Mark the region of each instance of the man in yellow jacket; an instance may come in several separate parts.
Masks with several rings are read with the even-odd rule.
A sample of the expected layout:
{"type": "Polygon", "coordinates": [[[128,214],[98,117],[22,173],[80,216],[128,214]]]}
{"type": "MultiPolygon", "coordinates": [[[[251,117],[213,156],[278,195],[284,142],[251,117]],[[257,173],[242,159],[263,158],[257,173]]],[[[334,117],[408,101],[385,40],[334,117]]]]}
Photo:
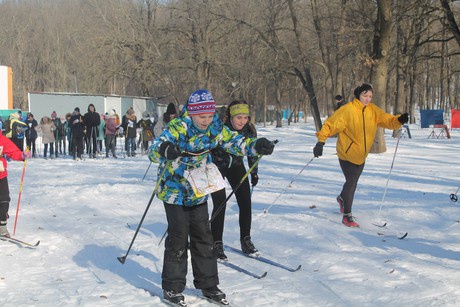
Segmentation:
{"type": "Polygon", "coordinates": [[[367,156],[371,148],[378,127],[390,129],[398,129],[403,124],[408,122],[408,113],[399,116],[395,116],[385,112],[371,102],[373,94],[372,86],[368,84],[363,84],[354,90],[355,99],[338,109],[331,117],[327,119],[322,128],[317,134],[318,141],[313,151],[315,157],[321,156],[323,151],[323,147],[327,138],[338,133],[336,148],[339,161],[345,180],[341,193],[337,197],[341,212],[343,213],[342,223],[349,227],[359,227],[359,225],[352,216],[352,207],[354,196],[358,181],[363,170],[367,156]]]}

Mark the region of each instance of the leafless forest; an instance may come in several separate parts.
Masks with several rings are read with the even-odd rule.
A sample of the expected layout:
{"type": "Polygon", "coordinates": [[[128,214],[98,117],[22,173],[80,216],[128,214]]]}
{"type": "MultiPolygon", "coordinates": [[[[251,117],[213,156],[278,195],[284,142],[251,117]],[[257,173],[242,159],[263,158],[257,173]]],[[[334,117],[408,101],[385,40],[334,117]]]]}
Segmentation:
{"type": "Polygon", "coordinates": [[[350,100],[354,88],[365,81],[374,85],[374,102],[392,113],[410,112],[412,116],[415,108],[459,108],[460,60],[460,32],[456,21],[460,18],[460,1],[442,0],[327,0],[31,0],[2,0],[0,4],[0,64],[13,67],[15,106],[27,110],[27,92],[34,91],[128,95],[156,97],[160,102],[182,104],[193,89],[206,88],[212,91],[218,104],[227,104],[231,99],[243,98],[251,103],[254,120],[263,122],[268,106],[275,106],[275,111],[287,108],[312,114],[317,128],[321,126],[320,117],[334,112],[334,95],[339,94],[350,100]]]}

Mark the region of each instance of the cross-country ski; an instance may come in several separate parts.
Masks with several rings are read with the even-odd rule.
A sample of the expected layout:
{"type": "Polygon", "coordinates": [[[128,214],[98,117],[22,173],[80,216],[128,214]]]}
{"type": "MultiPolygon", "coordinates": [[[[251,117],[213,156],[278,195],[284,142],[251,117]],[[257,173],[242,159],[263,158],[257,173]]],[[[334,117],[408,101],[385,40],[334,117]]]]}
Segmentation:
{"type": "Polygon", "coordinates": [[[290,272],[295,272],[300,270],[301,268],[301,264],[296,267],[290,267],[276,261],[267,258],[262,256],[259,254],[252,256],[243,252],[240,250],[231,246],[225,245],[225,248],[232,251],[233,252],[247,257],[253,259],[255,259],[264,263],[286,270],[290,272]]]}
{"type": "Polygon", "coordinates": [[[16,238],[10,237],[0,237],[0,240],[12,243],[19,245],[23,247],[28,247],[33,248],[37,247],[40,243],[40,241],[34,242],[36,243],[31,243],[20,240],[16,238]]]}

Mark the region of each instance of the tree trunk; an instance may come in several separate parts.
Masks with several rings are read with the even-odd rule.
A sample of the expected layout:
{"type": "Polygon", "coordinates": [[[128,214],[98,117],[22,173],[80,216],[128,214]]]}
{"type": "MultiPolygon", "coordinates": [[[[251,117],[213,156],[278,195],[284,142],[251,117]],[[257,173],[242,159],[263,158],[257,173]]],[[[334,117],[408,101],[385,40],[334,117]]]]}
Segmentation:
{"type": "MultiPolygon", "coordinates": [[[[391,0],[377,0],[378,9],[376,27],[374,34],[373,58],[374,62],[371,78],[372,80],[374,93],[373,96],[373,102],[385,111],[386,97],[386,92],[388,73],[388,57],[390,49],[391,32],[392,2],[391,0]]],[[[371,150],[372,153],[381,153],[386,152],[386,144],[384,136],[384,130],[380,127],[377,131],[371,150]]]]}
{"type": "Polygon", "coordinates": [[[321,130],[322,124],[319,110],[316,95],[314,89],[313,81],[307,57],[303,50],[301,40],[301,31],[299,26],[295,8],[294,5],[293,0],[289,0],[287,1],[289,8],[291,17],[293,24],[293,29],[296,39],[296,45],[300,55],[301,59],[301,65],[299,68],[295,67],[293,69],[295,74],[300,80],[303,87],[306,91],[309,98],[311,109],[312,115],[314,119],[316,130],[317,131],[321,130]],[[301,68],[303,71],[298,70],[301,68]]]}

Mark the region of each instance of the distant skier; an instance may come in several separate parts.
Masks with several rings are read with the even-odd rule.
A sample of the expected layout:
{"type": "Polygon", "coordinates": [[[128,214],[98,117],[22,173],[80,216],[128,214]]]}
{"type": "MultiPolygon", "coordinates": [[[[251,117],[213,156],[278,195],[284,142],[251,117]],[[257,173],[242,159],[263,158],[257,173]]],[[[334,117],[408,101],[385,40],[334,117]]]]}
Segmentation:
{"type": "Polygon", "coordinates": [[[342,223],[346,226],[351,227],[359,227],[352,214],[352,207],[354,196],[358,181],[364,168],[366,158],[371,148],[378,127],[390,129],[398,129],[403,124],[408,122],[408,113],[399,116],[395,116],[385,112],[381,109],[371,102],[373,94],[373,89],[371,85],[367,84],[363,84],[354,90],[355,100],[344,105],[326,120],[321,130],[317,133],[318,141],[313,151],[314,157],[318,157],[322,155],[325,142],[331,136],[338,134],[336,148],[339,161],[345,180],[341,193],[337,197],[341,213],[343,213],[342,223]]]}
{"type": "Polygon", "coordinates": [[[44,158],[47,159],[48,146],[49,148],[49,155],[50,159],[54,159],[55,149],[54,147],[55,143],[55,135],[56,127],[54,123],[49,116],[44,116],[40,121],[40,123],[35,129],[42,134],[42,143],[44,146],[44,158]]]}
{"type": "Polygon", "coordinates": [[[177,117],[178,117],[178,113],[176,109],[176,107],[174,103],[169,103],[167,107],[166,111],[160,118],[155,126],[154,131],[155,136],[159,136],[162,132],[167,126],[170,121],[177,117]]]}
{"type": "Polygon", "coordinates": [[[9,131],[6,135],[6,137],[10,138],[22,152],[24,149],[24,131],[28,129],[28,127],[25,123],[21,121],[21,112],[17,112],[19,113],[11,113],[9,117],[9,131]]]}
{"type": "Polygon", "coordinates": [[[133,158],[136,154],[136,150],[137,122],[137,118],[134,110],[131,106],[122,118],[122,123],[121,125],[123,129],[125,137],[125,150],[128,157],[132,156],[133,158]]]}
{"type": "Polygon", "coordinates": [[[336,106],[336,110],[337,110],[344,105],[344,98],[340,95],[336,95],[335,98],[336,106]]]}
{"type": "Polygon", "coordinates": [[[86,141],[86,150],[90,158],[96,158],[97,147],[98,127],[100,124],[100,114],[96,110],[94,104],[89,104],[87,109],[87,113],[85,113],[84,117],[84,123],[86,127],[86,131],[85,135],[86,141]]]}
{"type": "Polygon", "coordinates": [[[153,114],[151,115],[146,111],[145,110],[142,114],[142,119],[138,122],[138,126],[142,129],[140,141],[142,141],[142,152],[144,153],[148,153],[148,151],[149,143],[152,142],[155,137],[154,130],[154,128],[157,122],[158,121],[153,114]]]}
{"type": "Polygon", "coordinates": [[[110,157],[109,156],[109,152],[111,152],[113,156],[113,158],[117,159],[116,152],[116,134],[118,130],[118,126],[117,121],[116,114],[114,110],[111,110],[109,114],[106,116],[105,121],[105,140],[106,158],[110,157]]]}
{"type": "Polygon", "coordinates": [[[34,129],[38,126],[38,122],[34,119],[34,117],[32,113],[28,113],[27,116],[25,123],[28,127],[28,128],[25,132],[26,141],[26,145],[32,153],[32,157],[35,158],[37,153],[36,146],[36,140],[38,136],[37,131],[34,129]]]}
{"type": "MultiPolygon", "coordinates": [[[[84,131],[85,125],[83,117],[80,113],[80,108],[76,107],[69,121],[70,134],[71,138],[71,142],[70,142],[74,160],[81,160],[83,152],[83,143],[84,131]]],[[[69,150],[70,152],[70,147],[69,150]]]]}

